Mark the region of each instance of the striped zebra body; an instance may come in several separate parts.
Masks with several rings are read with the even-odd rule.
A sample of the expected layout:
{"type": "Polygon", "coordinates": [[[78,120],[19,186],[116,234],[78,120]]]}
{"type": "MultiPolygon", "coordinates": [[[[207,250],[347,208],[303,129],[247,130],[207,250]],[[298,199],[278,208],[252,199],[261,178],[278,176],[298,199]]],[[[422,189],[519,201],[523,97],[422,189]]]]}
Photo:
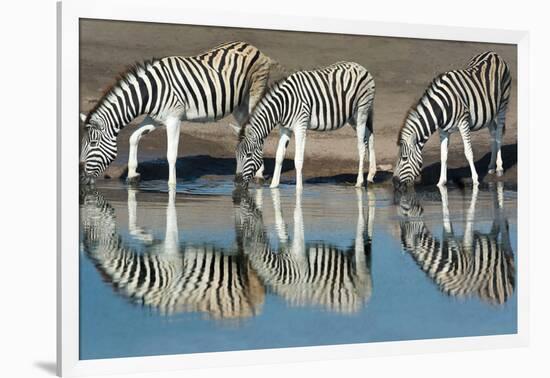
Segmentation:
{"type": "MultiPolygon", "coordinates": [[[[353,251],[346,251],[338,247],[322,243],[317,244],[306,244],[305,249],[305,258],[295,256],[284,251],[275,251],[268,247],[262,249],[249,251],[249,258],[252,266],[258,273],[265,285],[269,287],[274,293],[282,297],[291,305],[300,307],[311,306],[319,306],[331,311],[343,313],[351,313],[359,311],[368,300],[372,291],[372,285],[369,274],[362,275],[362,270],[368,273],[368,266],[358,266],[353,251]]],[[[370,249],[364,258],[370,260],[370,249]]],[[[369,264],[364,260],[364,264],[369,264]]]]}
{"type": "MultiPolygon", "coordinates": [[[[228,319],[254,316],[260,311],[264,298],[264,289],[256,274],[250,268],[247,258],[242,255],[229,254],[224,250],[208,244],[196,245],[178,244],[175,252],[171,243],[155,241],[145,246],[145,251],[141,253],[126,246],[116,229],[113,208],[100,197],[87,197],[82,208],[82,222],[83,226],[82,245],[85,253],[93,262],[105,281],[112,285],[116,292],[135,303],[152,308],[162,314],[168,315],[184,312],[202,312],[215,319],[228,319]]],[[[167,234],[177,232],[177,223],[172,219],[175,230],[171,226],[167,226],[167,234]]]]}
{"type": "Polygon", "coordinates": [[[248,121],[241,130],[240,141],[236,151],[237,165],[237,182],[247,184],[262,163],[263,145],[266,137],[278,124],[281,128],[281,135],[277,151],[275,171],[271,187],[277,187],[279,183],[282,163],[292,132],[296,138],[296,149],[295,162],[297,178],[296,185],[302,187],[302,168],[305,144],[306,130],[329,131],[338,129],[349,123],[357,132],[359,155],[359,172],[356,185],[361,186],[363,182],[363,163],[366,145],[369,149],[369,161],[370,165],[368,180],[372,180],[376,170],[372,121],[372,113],[375,85],[372,75],[363,67],[358,64],[349,62],[340,62],[318,70],[296,72],[271,87],[260,101],[248,121]]]}
{"type": "MultiPolygon", "coordinates": [[[[498,218],[494,220],[492,230],[488,233],[467,230],[472,227],[473,219],[468,215],[464,238],[461,240],[455,237],[452,227],[444,215],[444,230],[441,240],[434,237],[425,224],[422,218],[407,218],[401,222],[401,240],[403,249],[411,255],[419,266],[434,282],[443,292],[449,295],[459,297],[477,296],[484,301],[493,304],[504,304],[513,293],[515,284],[515,272],[513,252],[510,245],[508,223],[498,218]]],[[[444,213],[447,205],[443,203],[444,213]]]]}
{"type": "Polygon", "coordinates": [[[154,309],[168,315],[184,312],[200,312],[217,319],[243,318],[253,316],[258,313],[263,301],[263,286],[248,265],[245,257],[241,256],[227,255],[224,251],[208,245],[200,246],[183,246],[180,256],[166,256],[156,253],[138,253],[117,244],[93,250],[90,256],[106,281],[112,285],[117,292],[137,303],[154,309]]]}
{"type": "MultiPolygon", "coordinates": [[[[168,143],[167,154],[169,165],[169,184],[175,184],[175,170],[181,121],[201,122],[216,121],[232,113],[240,124],[245,120],[264,92],[271,67],[276,63],[253,46],[244,42],[232,42],[217,47],[200,55],[188,57],[173,56],[144,62],[135,66],[126,72],[87,115],[82,117],[86,128],[86,133],[82,143],[81,160],[83,167],[82,177],[84,181],[99,176],[114,159],[117,152],[116,137],[122,128],[139,115],[148,115],[139,132],[131,141],[131,148],[137,149],[137,145],[142,134],[151,131],[159,124],[166,126],[168,143]]],[[[129,166],[134,172],[137,165],[136,153],[131,152],[129,166]]]]}
{"type": "MultiPolygon", "coordinates": [[[[296,306],[319,306],[331,311],[343,313],[351,313],[359,311],[370,298],[372,291],[372,284],[370,270],[370,262],[372,238],[372,227],[366,227],[371,231],[366,232],[362,214],[362,201],[361,203],[355,245],[346,250],[326,243],[304,243],[304,228],[300,196],[298,195],[294,216],[294,236],[292,243],[288,241],[280,206],[278,190],[274,189],[272,193],[276,220],[279,233],[279,247],[276,251],[271,246],[264,227],[262,213],[249,195],[240,199],[237,218],[237,230],[240,242],[239,247],[248,258],[252,267],[267,287],[274,293],[282,297],[290,304],[296,306]]],[[[370,211],[368,219],[372,222],[374,217],[370,211]]]]}
{"type": "Polygon", "coordinates": [[[501,175],[503,171],[500,149],[504,130],[505,117],[511,89],[511,76],[507,64],[495,52],[484,52],[474,57],[465,69],[446,72],[435,78],[415,107],[410,110],[404,125],[400,131],[398,138],[399,153],[394,175],[394,183],[398,186],[410,185],[421,172],[422,164],[422,149],[431,135],[437,131],[440,135],[441,151],[441,172],[438,186],[445,185],[447,181],[447,159],[450,134],[459,130],[464,143],[464,152],[470,166],[474,186],[478,184],[478,175],[474,164],[470,133],[488,127],[492,138],[492,153],[489,171],[501,175]]]}

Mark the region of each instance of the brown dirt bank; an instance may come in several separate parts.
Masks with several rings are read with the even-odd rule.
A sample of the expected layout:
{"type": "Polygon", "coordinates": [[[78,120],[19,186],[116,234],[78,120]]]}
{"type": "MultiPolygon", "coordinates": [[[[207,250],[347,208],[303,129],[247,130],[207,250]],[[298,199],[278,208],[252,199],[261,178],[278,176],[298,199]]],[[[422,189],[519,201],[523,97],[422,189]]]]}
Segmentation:
{"type": "MultiPolygon", "coordinates": [[[[228,40],[245,40],[255,45],[290,70],[309,69],[344,60],[354,61],[363,65],[373,74],[376,82],[376,91],[374,123],[377,164],[394,165],[397,151],[395,141],[408,109],[416,102],[434,76],[443,71],[464,67],[470,58],[481,51],[492,50],[502,55],[511,68],[513,84],[504,140],[505,181],[516,182],[517,142],[517,115],[516,87],[517,63],[515,46],[430,40],[260,30],[92,20],[82,20],[80,27],[80,109],[85,112],[92,108],[102,94],[102,90],[112,83],[117,73],[136,61],[170,55],[193,55],[228,40]]],[[[185,123],[182,128],[179,150],[178,176],[182,178],[234,170],[234,151],[236,137],[227,125],[231,121],[230,117],[217,123],[195,124],[185,123]],[[194,165],[185,169],[186,162],[194,165]]],[[[357,150],[354,132],[349,126],[329,133],[309,132],[307,141],[304,174],[308,179],[327,177],[343,181],[353,181],[357,165],[357,150]]],[[[165,158],[166,139],[163,129],[143,137],[140,147],[140,162],[165,158]]],[[[469,177],[459,134],[452,136],[449,157],[450,177],[469,177]]],[[[105,174],[110,177],[124,177],[128,147],[128,137],[136,128],[128,125],[119,135],[119,156],[105,174]]],[[[434,136],[425,147],[425,183],[437,180],[439,156],[438,137],[434,136]]],[[[474,151],[481,176],[485,175],[489,148],[489,133],[485,130],[473,135],[474,151]]],[[[266,142],[267,175],[271,175],[278,133],[274,132],[266,142]]],[[[162,177],[168,169],[160,162],[143,165],[142,169],[158,170],[156,175],[162,177]]],[[[288,161],[283,179],[293,179],[292,163],[288,161]]],[[[292,141],[286,158],[293,159],[292,141]]],[[[381,173],[378,180],[384,180],[389,175],[381,173]]],[[[274,79],[278,79],[281,74],[276,72],[274,79]]]]}

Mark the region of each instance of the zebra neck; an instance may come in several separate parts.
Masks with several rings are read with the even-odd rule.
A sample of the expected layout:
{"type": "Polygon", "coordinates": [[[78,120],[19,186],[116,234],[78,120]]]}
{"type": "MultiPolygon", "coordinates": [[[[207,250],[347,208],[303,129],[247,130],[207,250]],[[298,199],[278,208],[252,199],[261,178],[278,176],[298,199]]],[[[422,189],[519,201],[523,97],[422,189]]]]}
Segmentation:
{"type": "Polygon", "coordinates": [[[127,106],[122,112],[118,110],[114,111],[112,107],[112,103],[108,104],[104,104],[89,115],[89,120],[93,123],[103,126],[104,130],[116,137],[120,131],[122,129],[140,114],[133,113],[127,106]]]}
{"type": "Polygon", "coordinates": [[[88,120],[103,127],[116,136],[122,128],[123,128],[138,116],[145,114],[150,114],[158,101],[158,89],[154,79],[150,72],[154,61],[148,61],[132,68],[123,75],[106,93],[98,102],[89,114],[88,120]]]}
{"type": "Polygon", "coordinates": [[[436,84],[435,80],[430,86],[422,97],[417,105],[410,114],[409,118],[412,123],[416,124],[417,141],[423,146],[434,132],[441,128],[444,128],[449,121],[449,111],[443,108],[439,94],[438,96],[435,89],[436,84]]]}
{"type": "Polygon", "coordinates": [[[401,139],[408,140],[415,144],[419,145],[421,149],[422,149],[434,131],[431,127],[426,127],[426,125],[417,119],[412,121],[410,116],[401,132],[401,139]]]}
{"type": "Polygon", "coordinates": [[[276,93],[272,92],[267,94],[261,102],[257,106],[250,120],[250,124],[255,135],[263,141],[275,127],[281,122],[282,116],[282,110],[279,104],[280,99],[278,97],[276,93]]]}

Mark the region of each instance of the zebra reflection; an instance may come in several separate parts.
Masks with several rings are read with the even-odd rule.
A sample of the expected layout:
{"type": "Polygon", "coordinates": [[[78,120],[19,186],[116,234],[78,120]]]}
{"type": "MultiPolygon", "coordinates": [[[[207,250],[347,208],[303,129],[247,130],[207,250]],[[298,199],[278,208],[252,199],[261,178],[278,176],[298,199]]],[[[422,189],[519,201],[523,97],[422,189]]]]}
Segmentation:
{"type": "Polygon", "coordinates": [[[118,293],[134,302],[158,310],[159,313],[169,315],[184,312],[199,312],[215,319],[225,319],[250,317],[259,313],[264,301],[264,288],[254,272],[250,268],[245,256],[228,252],[211,244],[191,245],[180,242],[174,189],[169,192],[166,214],[166,230],[163,241],[155,240],[150,233],[138,226],[136,212],[137,206],[135,190],[128,191],[129,232],[143,247],[144,252],[139,252],[125,243],[117,230],[114,210],[97,191],[89,193],[83,199],[81,208],[82,242],[85,253],[94,263],[106,282],[110,283],[118,293]]]}
{"type": "Polygon", "coordinates": [[[456,238],[450,219],[446,187],[440,187],[442,202],[443,234],[441,239],[435,238],[426,226],[422,217],[423,209],[413,194],[401,197],[400,208],[404,219],[401,223],[401,240],[403,249],[409,253],[420,267],[436,284],[443,292],[451,296],[462,297],[477,296],[483,301],[496,305],[504,304],[513,293],[515,285],[515,272],[514,257],[509,236],[509,224],[503,213],[503,183],[497,183],[497,188],[493,192],[495,216],[489,233],[482,233],[474,230],[476,202],[479,190],[474,186],[470,204],[466,214],[463,239],[456,238]]]}
{"type": "Polygon", "coordinates": [[[305,242],[301,192],[297,191],[293,219],[293,239],[290,240],[281,210],[279,189],[272,189],[271,194],[274,210],[276,228],[280,246],[276,250],[271,247],[263,224],[262,213],[250,196],[241,197],[237,219],[239,224],[238,232],[241,240],[240,246],[265,285],[274,293],[282,297],[292,306],[315,306],[339,313],[353,313],[359,311],[369,300],[372,290],[372,283],[370,269],[370,262],[374,212],[373,192],[369,191],[369,209],[366,223],[363,208],[363,189],[357,189],[358,220],[354,244],[346,250],[326,242],[305,242]]]}

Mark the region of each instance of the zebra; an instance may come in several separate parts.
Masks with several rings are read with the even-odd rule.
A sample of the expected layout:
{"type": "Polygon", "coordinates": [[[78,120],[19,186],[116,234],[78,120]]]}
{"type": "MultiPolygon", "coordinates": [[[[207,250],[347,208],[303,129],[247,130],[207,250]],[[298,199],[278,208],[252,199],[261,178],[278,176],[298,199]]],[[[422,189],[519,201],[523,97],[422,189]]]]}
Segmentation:
{"type": "Polygon", "coordinates": [[[339,62],[320,69],[308,71],[298,71],[271,86],[259,102],[248,120],[241,129],[236,153],[237,167],[236,184],[247,186],[254,173],[261,167],[264,142],[268,134],[279,124],[281,133],[277,148],[275,169],[270,188],[276,188],[279,184],[283,159],[292,133],[296,135],[296,147],[294,164],[296,168],[296,188],[302,188],[302,172],[306,134],[306,129],[325,132],[338,129],[348,123],[356,130],[359,155],[359,170],[355,186],[361,187],[364,181],[363,167],[366,145],[369,150],[369,171],[367,180],[372,181],[376,171],[373,126],[373,107],[375,87],[373,76],[361,65],[351,62],[339,62]]]}
{"type": "Polygon", "coordinates": [[[395,186],[399,188],[410,185],[421,172],[422,162],[422,149],[432,134],[439,130],[441,150],[441,172],[437,186],[444,186],[447,181],[447,158],[450,134],[458,130],[462,137],[465,155],[470,167],[473,185],[478,185],[478,175],[475,167],[470,133],[488,127],[491,137],[491,158],[489,166],[489,174],[496,173],[500,177],[503,173],[501,150],[502,138],[505,126],[505,117],[511,89],[511,80],[510,71],[505,61],[494,52],[484,52],[473,57],[465,69],[445,72],[434,79],[416,106],[410,110],[404,124],[399,133],[397,142],[399,152],[393,180],[395,186]]]}
{"type": "Polygon", "coordinates": [[[400,222],[402,248],[411,255],[418,265],[434,282],[441,291],[451,296],[464,297],[476,295],[483,301],[496,305],[504,304],[513,293],[515,285],[515,270],[513,252],[509,237],[509,225],[503,214],[503,185],[500,181],[493,193],[496,215],[489,233],[474,231],[475,210],[478,192],[477,188],[473,189],[471,202],[466,215],[464,234],[462,241],[455,236],[449,214],[447,188],[441,187],[443,223],[443,234],[441,240],[434,237],[425,224],[421,215],[423,211],[417,200],[409,195],[401,198],[401,207],[404,213],[404,219],[400,222]]]}
{"type": "Polygon", "coordinates": [[[138,178],[137,169],[137,147],[141,136],[155,129],[159,125],[166,125],[167,139],[167,158],[169,166],[169,186],[176,183],[176,165],[181,121],[201,122],[216,121],[232,113],[238,123],[242,124],[259,100],[265,90],[271,67],[280,65],[247,42],[229,42],[196,56],[185,57],[179,56],[171,56],[138,63],[126,71],[98,102],[87,115],[81,113],[80,117],[85,126],[85,134],[82,141],[80,160],[82,182],[87,183],[93,182],[115,158],[117,153],[117,136],[121,129],[135,118],[141,115],[147,116],[138,130],[130,137],[129,180],[138,178]]]}
{"type": "Polygon", "coordinates": [[[248,262],[246,256],[233,254],[212,244],[192,245],[180,242],[175,203],[175,190],[170,190],[166,214],[166,233],[163,241],[152,240],[142,232],[137,233],[135,191],[128,194],[129,224],[130,234],[141,242],[144,252],[139,252],[123,241],[116,226],[116,219],[113,207],[97,191],[86,195],[81,205],[82,247],[85,253],[92,261],[104,280],[110,284],[116,292],[131,302],[150,308],[163,315],[173,315],[184,312],[195,312],[202,313],[213,319],[236,319],[254,316],[260,313],[264,300],[264,287],[248,262]]]}
{"type": "Polygon", "coordinates": [[[272,249],[263,225],[262,214],[250,196],[240,202],[239,219],[240,246],[264,284],[274,293],[282,297],[289,305],[298,307],[311,306],[321,307],[337,313],[353,313],[359,311],[368,301],[372,292],[372,283],[370,269],[370,262],[374,213],[373,201],[369,202],[369,211],[366,225],[363,209],[362,191],[357,188],[358,208],[358,217],[355,244],[347,250],[324,242],[306,243],[304,237],[304,226],[300,194],[296,194],[296,205],[294,211],[294,228],[293,239],[290,243],[281,211],[279,189],[272,189],[271,193],[279,242],[278,250],[272,249]]]}

